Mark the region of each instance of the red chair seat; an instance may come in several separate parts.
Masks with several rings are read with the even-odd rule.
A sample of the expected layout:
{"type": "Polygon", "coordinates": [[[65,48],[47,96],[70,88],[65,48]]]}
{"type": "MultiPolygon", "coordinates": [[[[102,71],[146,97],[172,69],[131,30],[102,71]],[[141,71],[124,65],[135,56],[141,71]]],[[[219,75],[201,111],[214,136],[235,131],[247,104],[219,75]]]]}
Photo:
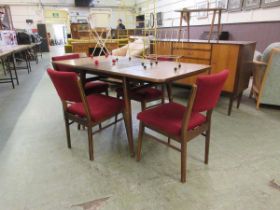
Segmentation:
{"type": "MultiPolygon", "coordinates": [[[[93,94],[86,97],[88,102],[89,107],[92,120],[94,121],[98,121],[115,115],[121,112],[124,108],[124,104],[123,100],[103,95],[97,94],[93,94]]],[[[86,114],[82,103],[73,103],[68,107],[68,111],[73,114],[78,115],[83,117],[87,115],[86,114]]]]}
{"type": "MultiPolygon", "coordinates": [[[[181,133],[181,128],[184,114],[186,110],[186,107],[182,105],[175,103],[167,103],[169,104],[164,104],[151,109],[149,109],[139,113],[137,116],[138,119],[148,126],[150,126],[156,129],[158,129],[167,133],[168,134],[175,136],[179,136],[181,133]]],[[[205,122],[206,122],[206,117],[203,115],[199,113],[192,113],[191,118],[189,122],[188,129],[191,130],[205,122]]]]}
{"type": "Polygon", "coordinates": [[[90,81],[92,82],[87,82],[85,85],[85,89],[86,93],[88,91],[94,91],[96,93],[106,92],[109,86],[108,83],[100,81],[90,81]]]}
{"type": "MultiPolygon", "coordinates": [[[[138,101],[142,101],[147,100],[145,101],[154,100],[162,97],[162,91],[155,88],[147,87],[149,88],[138,89],[140,90],[135,91],[131,91],[130,94],[131,99],[138,101]]],[[[121,88],[119,88],[115,91],[117,91],[118,95],[122,96],[123,94],[123,89],[121,88]]]]}

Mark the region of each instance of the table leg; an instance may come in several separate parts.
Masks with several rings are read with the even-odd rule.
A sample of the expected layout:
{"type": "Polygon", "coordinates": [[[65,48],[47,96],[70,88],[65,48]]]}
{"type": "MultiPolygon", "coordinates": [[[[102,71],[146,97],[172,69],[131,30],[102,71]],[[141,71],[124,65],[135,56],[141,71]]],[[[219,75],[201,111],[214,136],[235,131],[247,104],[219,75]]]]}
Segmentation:
{"type": "Polygon", "coordinates": [[[12,74],[12,69],[11,68],[9,59],[8,58],[8,62],[7,65],[9,66],[7,66],[11,81],[13,89],[15,88],[15,87],[12,74]]]}
{"type": "MultiPolygon", "coordinates": [[[[17,72],[16,64],[15,55],[13,54],[11,58],[12,59],[13,67],[15,72],[15,76],[17,83],[18,86],[19,84],[19,82],[17,72]]],[[[11,69],[10,70],[11,72],[11,69]]]]}
{"type": "Polygon", "coordinates": [[[173,101],[172,90],[172,86],[171,82],[170,82],[166,84],[168,96],[169,102],[172,102],[173,101]]]}
{"type": "Polygon", "coordinates": [[[132,122],[131,104],[129,97],[128,89],[129,87],[129,83],[127,79],[127,78],[124,77],[123,80],[123,98],[125,103],[125,107],[124,116],[126,122],[127,128],[127,133],[129,145],[131,155],[133,158],[135,154],[134,151],[133,139],[132,122]]]}

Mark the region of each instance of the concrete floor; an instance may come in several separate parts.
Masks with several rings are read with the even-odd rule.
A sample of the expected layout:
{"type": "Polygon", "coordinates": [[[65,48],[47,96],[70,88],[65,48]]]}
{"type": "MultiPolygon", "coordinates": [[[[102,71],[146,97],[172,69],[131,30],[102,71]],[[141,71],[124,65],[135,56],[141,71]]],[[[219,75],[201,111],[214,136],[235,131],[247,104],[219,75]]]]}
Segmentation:
{"type": "MultiPolygon", "coordinates": [[[[231,118],[226,115],[228,103],[228,98],[222,97],[214,113],[210,149],[210,160],[209,165],[203,165],[204,143],[202,136],[189,143],[188,152],[188,180],[186,184],[180,184],[180,156],[178,152],[152,141],[148,141],[146,135],[143,145],[143,159],[138,163],[129,156],[127,140],[123,122],[119,123],[95,135],[95,159],[94,163],[88,160],[86,131],[77,131],[76,125],[71,128],[72,150],[67,149],[61,104],[45,70],[50,63],[50,54],[44,54],[43,58],[38,65],[32,64],[33,73],[20,72],[20,85],[13,90],[10,84],[0,84],[0,209],[11,210],[64,210],[68,209],[137,210],[146,210],[150,209],[165,210],[173,209],[180,210],[251,210],[276,210],[280,209],[280,140],[280,110],[267,109],[263,108],[257,111],[253,102],[246,95],[239,110],[234,108],[231,118]],[[105,201],[98,201],[83,207],[75,205],[106,197],[110,197],[105,201]],[[96,204],[101,206],[95,208],[96,204]]],[[[140,110],[139,104],[133,103],[134,118],[133,122],[134,142],[137,143],[138,123],[134,115],[140,110]]],[[[175,89],[175,100],[184,104],[187,93],[184,89],[175,89]]],[[[51,53],[61,53],[57,50],[51,53]]]]}

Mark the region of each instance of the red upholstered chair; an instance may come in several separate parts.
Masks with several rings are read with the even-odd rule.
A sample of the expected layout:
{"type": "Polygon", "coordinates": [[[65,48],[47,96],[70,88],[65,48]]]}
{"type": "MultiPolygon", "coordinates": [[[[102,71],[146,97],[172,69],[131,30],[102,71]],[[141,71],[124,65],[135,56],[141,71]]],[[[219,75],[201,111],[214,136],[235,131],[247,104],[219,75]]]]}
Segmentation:
{"type": "MultiPolygon", "coordinates": [[[[53,83],[62,102],[64,113],[65,125],[66,129],[67,139],[68,148],[71,148],[70,131],[69,126],[74,122],[84,125],[88,130],[88,138],[89,156],[90,160],[94,160],[93,143],[93,136],[92,127],[120,113],[124,113],[124,104],[123,100],[104,95],[98,94],[92,94],[86,97],[80,81],[77,75],[73,72],[61,72],[48,69],[47,71],[53,83]]],[[[130,148],[131,153],[133,154],[133,142],[129,142],[130,148]]],[[[128,121],[124,114],[124,118],[126,129],[128,125],[128,121]]]]}
{"type": "MultiPolygon", "coordinates": [[[[108,87],[109,87],[108,83],[100,81],[96,81],[98,80],[95,78],[87,78],[85,84],[84,88],[86,95],[88,95],[92,93],[105,93],[107,96],[108,94],[108,87]]],[[[76,59],[80,58],[80,54],[76,53],[72,54],[67,54],[65,55],[52,57],[52,61],[60,61],[65,60],[76,59]]],[[[65,66],[57,64],[54,66],[55,70],[68,72],[71,71],[72,71],[72,69],[66,66],[65,66]]]]}
{"type": "Polygon", "coordinates": [[[211,118],[212,112],[218,100],[225,81],[228,75],[228,69],[216,74],[200,76],[197,79],[196,85],[193,85],[189,101],[187,107],[176,103],[169,103],[158,106],[157,107],[140,112],[137,117],[140,121],[138,143],[137,160],[139,161],[141,157],[142,139],[145,127],[149,128],[169,137],[182,145],[178,148],[167,142],[157,139],[155,140],[181,152],[181,181],[186,182],[186,167],[187,143],[195,137],[201,134],[205,136],[205,155],[204,160],[205,164],[208,164],[211,118]]]}

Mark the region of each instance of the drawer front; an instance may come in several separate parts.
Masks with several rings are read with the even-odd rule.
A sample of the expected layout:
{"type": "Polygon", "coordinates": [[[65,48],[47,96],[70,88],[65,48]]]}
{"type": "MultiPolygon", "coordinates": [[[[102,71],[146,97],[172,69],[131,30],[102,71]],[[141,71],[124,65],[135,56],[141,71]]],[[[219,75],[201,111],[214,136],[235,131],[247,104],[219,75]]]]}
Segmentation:
{"type": "Polygon", "coordinates": [[[182,57],[181,59],[180,57],[180,62],[185,63],[191,63],[200,64],[204,64],[209,65],[210,61],[210,60],[195,59],[182,57]]]}
{"type": "Polygon", "coordinates": [[[211,48],[211,44],[207,44],[195,43],[189,43],[179,42],[175,42],[177,43],[173,43],[173,48],[181,48],[185,49],[200,50],[209,50],[210,52],[211,48]]]}
{"type": "Polygon", "coordinates": [[[175,55],[182,56],[186,58],[195,58],[199,59],[210,60],[211,56],[211,51],[197,50],[185,49],[185,48],[183,49],[173,49],[173,54],[175,55]]]}

